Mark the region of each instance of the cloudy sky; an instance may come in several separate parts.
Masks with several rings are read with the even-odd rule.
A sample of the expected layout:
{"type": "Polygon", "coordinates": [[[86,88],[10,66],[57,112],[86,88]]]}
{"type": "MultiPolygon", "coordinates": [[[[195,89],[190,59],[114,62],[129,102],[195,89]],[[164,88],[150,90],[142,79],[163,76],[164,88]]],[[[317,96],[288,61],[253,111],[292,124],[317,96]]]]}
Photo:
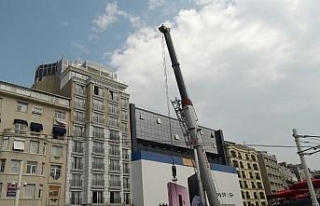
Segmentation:
{"type": "MultiPolygon", "coordinates": [[[[117,72],[119,80],[129,85],[128,91],[131,95],[131,101],[140,107],[167,114],[165,88],[165,70],[167,71],[169,88],[169,98],[174,99],[178,94],[167,51],[163,44],[162,34],[156,29],[163,23],[169,26],[189,94],[194,104],[200,124],[211,128],[223,130],[226,140],[253,145],[276,145],[281,146],[296,145],[292,136],[292,129],[297,128],[300,134],[320,135],[319,119],[320,115],[320,88],[318,84],[320,59],[319,55],[320,49],[319,27],[320,15],[318,11],[320,5],[319,1],[284,0],[280,1],[276,0],[263,1],[255,0],[238,1],[228,0],[159,0],[87,1],[83,0],[73,1],[24,1],[13,0],[0,2],[0,23],[1,27],[0,42],[1,80],[27,86],[32,86],[34,68],[41,63],[54,62],[63,57],[70,60],[87,59],[106,65],[117,72]]],[[[264,147],[258,146],[257,150],[265,150],[277,155],[279,161],[299,163],[296,148],[272,147],[264,147]]],[[[320,154],[316,154],[307,157],[307,161],[312,169],[320,169],[318,158],[320,154]]],[[[318,145],[320,139],[310,139],[304,145],[318,145]]]]}

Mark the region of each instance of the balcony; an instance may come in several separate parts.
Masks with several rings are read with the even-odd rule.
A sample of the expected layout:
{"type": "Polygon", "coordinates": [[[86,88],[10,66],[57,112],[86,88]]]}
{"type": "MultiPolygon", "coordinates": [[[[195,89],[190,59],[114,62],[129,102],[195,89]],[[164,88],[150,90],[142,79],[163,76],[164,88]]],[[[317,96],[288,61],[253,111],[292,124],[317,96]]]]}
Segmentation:
{"type": "Polygon", "coordinates": [[[93,147],[92,150],[93,153],[102,154],[104,154],[104,148],[102,147],[93,147]]]}
{"type": "Polygon", "coordinates": [[[74,146],[72,150],[72,152],[79,153],[81,153],[82,155],[83,151],[83,147],[79,146],[74,146]]]}
{"type": "Polygon", "coordinates": [[[76,179],[72,179],[71,182],[71,186],[74,187],[82,187],[82,180],[76,179]]]}
{"type": "Polygon", "coordinates": [[[92,186],[99,186],[103,187],[105,185],[104,180],[102,180],[92,179],[92,186]]]}
{"type": "Polygon", "coordinates": [[[93,169],[104,170],[104,164],[102,163],[93,162],[92,165],[92,167],[93,169]]]}
{"type": "Polygon", "coordinates": [[[111,171],[115,171],[119,172],[120,170],[120,165],[109,165],[109,170],[111,171]]]}
{"type": "Polygon", "coordinates": [[[73,161],[72,165],[72,169],[83,169],[83,163],[74,163],[73,161]]]}
{"type": "Polygon", "coordinates": [[[70,200],[70,204],[81,205],[82,203],[82,198],[75,198],[71,197],[70,200]]]}
{"type": "Polygon", "coordinates": [[[121,188],[121,182],[119,181],[109,181],[109,185],[110,187],[114,187],[121,188]]]}

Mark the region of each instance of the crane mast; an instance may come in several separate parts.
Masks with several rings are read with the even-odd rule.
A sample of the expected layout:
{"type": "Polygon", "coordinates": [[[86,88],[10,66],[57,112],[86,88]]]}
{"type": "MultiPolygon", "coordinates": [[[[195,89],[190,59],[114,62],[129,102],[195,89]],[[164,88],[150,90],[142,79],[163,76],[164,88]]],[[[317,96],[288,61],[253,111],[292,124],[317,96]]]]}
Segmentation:
{"type": "Polygon", "coordinates": [[[183,78],[180,68],[180,65],[177,58],[171,37],[170,33],[170,29],[164,25],[159,27],[159,31],[163,33],[167,46],[171,60],[174,73],[178,87],[181,99],[181,104],[177,105],[181,108],[175,109],[180,111],[177,113],[179,120],[183,121],[182,125],[183,124],[187,130],[189,143],[192,145],[197,155],[194,156],[198,158],[198,166],[200,170],[200,178],[208,199],[210,206],[221,206],[217,193],[214,181],[211,173],[210,166],[208,161],[201,141],[199,141],[199,133],[196,114],[191,100],[190,99],[187,92],[183,78]]]}

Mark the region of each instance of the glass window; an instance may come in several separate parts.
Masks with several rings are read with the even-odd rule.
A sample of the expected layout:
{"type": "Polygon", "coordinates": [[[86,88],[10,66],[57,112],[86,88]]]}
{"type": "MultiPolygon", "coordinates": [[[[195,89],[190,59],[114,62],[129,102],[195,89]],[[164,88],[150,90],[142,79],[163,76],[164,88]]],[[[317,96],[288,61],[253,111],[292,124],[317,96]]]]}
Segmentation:
{"type": "Polygon", "coordinates": [[[104,160],[103,158],[99,158],[93,157],[92,162],[93,160],[92,165],[93,169],[104,169],[104,160]]]}
{"type": "Polygon", "coordinates": [[[51,165],[50,170],[50,175],[52,178],[56,180],[60,178],[61,176],[61,166],[59,165],[51,165]]]}
{"type": "Polygon", "coordinates": [[[85,116],[84,112],[76,111],[74,111],[74,121],[83,122],[85,121],[85,116]]]}
{"type": "Polygon", "coordinates": [[[24,151],[25,141],[21,139],[14,139],[13,150],[16,151],[24,151]]]}
{"type": "Polygon", "coordinates": [[[93,108],[96,109],[100,110],[104,110],[104,102],[100,100],[94,99],[93,100],[93,108]]]}
{"type": "Polygon", "coordinates": [[[82,158],[80,157],[72,157],[72,169],[82,169],[83,167],[82,158]]]}
{"type": "Polygon", "coordinates": [[[33,154],[38,154],[39,150],[39,142],[37,141],[30,141],[30,153],[33,154]]]}
{"type": "Polygon", "coordinates": [[[93,90],[94,94],[94,95],[101,96],[102,98],[103,94],[103,89],[97,86],[94,86],[93,88],[94,92],[93,90]]]}
{"type": "Polygon", "coordinates": [[[103,191],[92,191],[92,203],[103,203],[103,191]]]}
{"type": "Polygon", "coordinates": [[[104,128],[96,127],[94,125],[93,130],[93,136],[99,138],[104,138],[104,128]]]}
{"type": "Polygon", "coordinates": [[[75,106],[74,104],[74,106],[78,108],[85,108],[85,99],[79,98],[76,97],[74,101],[75,106]]]}
{"type": "Polygon", "coordinates": [[[114,101],[118,101],[118,93],[113,91],[110,91],[109,89],[109,99],[113,100],[114,101]]]}
{"type": "Polygon", "coordinates": [[[27,174],[36,174],[37,166],[37,162],[35,161],[27,161],[27,174]]]}
{"type": "Polygon", "coordinates": [[[72,191],[71,194],[71,198],[70,203],[73,204],[80,204],[81,206],[82,202],[82,197],[81,199],[82,195],[81,192],[77,191],[72,191]]]}
{"type": "Polygon", "coordinates": [[[114,130],[110,130],[110,140],[117,141],[121,140],[120,139],[119,134],[119,132],[114,130]]]}
{"type": "Polygon", "coordinates": [[[28,104],[23,102],[17,102],[17,111],[22,112],[27,112],[28,106],[28,104]]]}
{"type": "Polygon", "coordinates": [[[109,162],[109,169],[112,171],[120,171],[120,164],[119,160],[110,159],[109,162]]]}
{"type": "Polygon", "coordinates": [[[121,187],[121,185],[120,176],[118,175],[109,175],[109,182],[110,186],[117,187],[121,187]]]}
{"type": "Polygon", "coordinates": [[[118,145],[110,145],[109,148],[109,155],[118,156],[120,156],[120,150],[118,145]]]}
{"type": "Polygon", "coordinates": [[[119,105],[109,104],[109,112],[113,114],[118,114],[119,113],[118,106],[119,105]]]}
{"type": "Polygon", "coordinates": [[[109,117],[109,125],[116,127],[120,126],[119,125],[118,120],[118,118],[113,117],[109,117]]]}
{"type": "Polygon", "coordinates": [[[83,153],[83,151],[82,142],[78,141],[73,141],[73,152],[82,153],[83,153]]]}
{"type": "Polygon", "coordinates": [[[74,126],[74,136],[77,137],[83,137],[84,133],[84,127],[78,126],[74,126]]]}
{"type": "Polygon", "coordinates": [[[16,173],[16,174],[20,172],[20,168],[21,160],[11,160],[11,173],[16,173]]]}
{"type": "Polygon", "coordinates": [[[9,140],[8,137],[3,137],[1,145],[1,151],[4,151],[8,149],[8,144],[9,140]]]}
{"type": "Polygon", "coordinates": [[[62,156],[63,150],[62,152],[63,147],[61,146],[52,145],[52,152],[51,153],[53,157],[62,157],[62,156]]]}
{"type": "Polygon", "coordinates": [[[72,186],[82,186],[82,183],[81,174],[72,174],[72,178],[71,183],[72,186]]]}
{"type": "Polygon", "coordinates": [[[59,111],[56,110],[55,113],[55,118],[64,119],[66,118],[66,116],[65,112],[59,111]]]}
{"type": "Polygon", "coordinates": [[[110,203],[121,203],[121,199],[120,192],[114,191],[110,191],[110,203]]]}
{"type": "Polygon", "coordinates": [[[99,113],[94,112],[93,115],[93,121],[96,122],[100,123],[104,123],[104,115],[99,113]]]}
{"type": "Polygon", "coordinates": [[[14,125],[15,129],[15,133],[19,134],[23,134],[26,133],[25,128],[26,130],[26,125],[17,123],[15,124],[14,125]]]}
{"type": "Polygon", "coordinates": [[[101,142],[93,142],[93,152],[96,153],[104,153],[104,144],[101,142]]]}
{"type": "Polygon", "coordinates": [[[75,93],[83,95],[85,93],[85,89],[84,86],[76,84],[75,85],[75,93]]]}

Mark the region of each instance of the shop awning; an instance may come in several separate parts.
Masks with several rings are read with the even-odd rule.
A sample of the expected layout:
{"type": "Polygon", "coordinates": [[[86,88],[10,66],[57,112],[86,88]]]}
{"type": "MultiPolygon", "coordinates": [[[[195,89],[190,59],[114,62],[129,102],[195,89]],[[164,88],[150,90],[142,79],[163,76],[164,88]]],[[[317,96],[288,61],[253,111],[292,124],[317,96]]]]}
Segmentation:
{"type": "Polygon", "coordinates": [[[41,123],[31,122],[30,125],[30,130],[36,132],[41,132],[43,129],[43,125],[41,123]]]}
{"type": "Polygon", "coordinates": [[[53,135],[54,137],[58,137],[65,136],[66,132],[66,128],[55,126],[53,128],[53,135]]]}
{"type": "Polygon", "coordinates": [[[28,126],[28,122],[26,120],[20,119],[14,119],[14,124],[24,124],[22,125],[28,126]]]}

